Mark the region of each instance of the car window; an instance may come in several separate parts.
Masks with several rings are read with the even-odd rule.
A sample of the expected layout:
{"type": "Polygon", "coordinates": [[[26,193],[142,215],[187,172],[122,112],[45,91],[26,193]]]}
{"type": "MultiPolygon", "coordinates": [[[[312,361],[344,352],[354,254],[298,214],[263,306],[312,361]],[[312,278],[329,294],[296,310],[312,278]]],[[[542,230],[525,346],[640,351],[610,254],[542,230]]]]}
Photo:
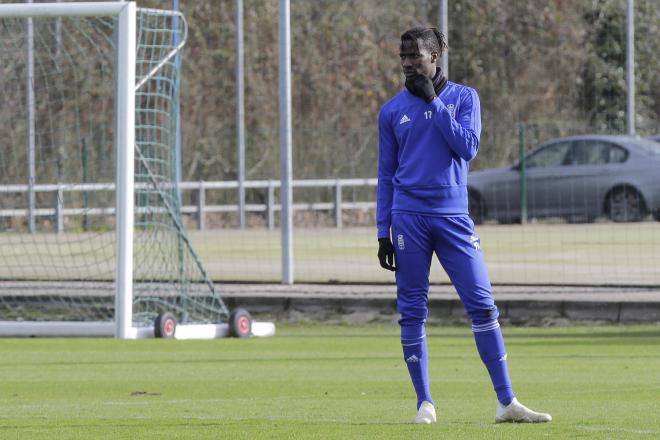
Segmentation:
{"type": "Polygon", "coordinates": [[[601,165],[609,163],[616,163],[625,161],[627,157],[627,152],[622,148],[608,142],[597,140],[578,140],[573,143],[573,147],[570,152],[566,157],[564,161],[564,165],[601,165]]]}
{"type": "Polygon", "coordinates": [[[609,153],[609,163],[621,163],[626,161],[628,157],[628,153],[625,149],[615,145],[611,145],[609,153]]]}
{"type": "Polygon", "coordinates": [[[560,142],[543,147],[539,150],[531,154],[527,160],[526,166],[529,168],[538,167],[548,167],[561,166],[571,145],[571,142],[560,142]]]}

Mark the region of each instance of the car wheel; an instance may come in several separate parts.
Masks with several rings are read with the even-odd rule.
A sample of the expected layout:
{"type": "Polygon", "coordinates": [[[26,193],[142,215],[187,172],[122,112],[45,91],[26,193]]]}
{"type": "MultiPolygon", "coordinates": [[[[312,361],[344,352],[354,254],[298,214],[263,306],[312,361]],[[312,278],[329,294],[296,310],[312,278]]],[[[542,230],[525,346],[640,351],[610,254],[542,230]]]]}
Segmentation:
{"type": "Polygon", "coordinates": [[[632,187],[621,187],[613,190],[609,195],[606,202],[606,214],[613,222],[636,222],[641,221],[645,213],[645,208],[643,199],[640,193],[632,187]]]}
{"type": "Polygon", "coordinates": [[[485,207],[483,202],[479,194],[474,191],[470,191],[468,195],[468,208],[469,214],[475,225],[483,223],[485,216],[485,207]]]}

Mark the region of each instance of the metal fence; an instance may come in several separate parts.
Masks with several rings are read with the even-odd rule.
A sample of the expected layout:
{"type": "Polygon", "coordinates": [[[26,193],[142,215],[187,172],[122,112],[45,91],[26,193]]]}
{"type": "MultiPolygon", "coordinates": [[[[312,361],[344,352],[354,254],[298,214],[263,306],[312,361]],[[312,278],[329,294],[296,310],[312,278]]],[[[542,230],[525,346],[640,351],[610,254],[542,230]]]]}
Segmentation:
{"type": "MultiPolygon", "coordinates": [[[[63,233],[65,217],[87,215],[92,216],[115,215],[115,206],[85,208],[65,207],[65,193],[104,192],[115,192],[115,183],[84,183],[76,184],[58,183],[60,184],[12,185],[0,185],[0,193],[26,194],[30,191],[53,194],[53,202],[51,207],[30,209],[0,209],[0,218],[11,217],[50,217],[54,219],[55,228],[58,233],[63,233]]],[[[293,188],[323,188],[332,189],[335,195],[332,202],[299,202],[293,204],[293,211],[327,211],[334,214],[334,221],[337,228],[342,228],[342,214],[344,210],[358,209],[362,210],[375,208],[376,201],[343,201],[343,188],[354,187],[377,187],[377,178],[354,178],[352,179],[310,179],[293,181],[293,188]]],[[[237,191],[240,184],[236,181],[190,181],[179,184],[180,190],[196,192],[197,204],[180,206],[182,214],[194,215],[199,230],[206,230],[205,214],[235,212],[240,215],[240,204],[207,204],[207,191],[232,190],[237,191]]],[[[266,203],[261,204],[253,203],[244,205],[245,212],[263,212],[269,229],[275,228],[275,212],[281,210],[281,204],[277,203],[275,191],[280,188],[280,181],[270,180],[244,181],[244,188],[264,190],[266,203]]],[[[136,206],[135,210],[137,214],[155,209],[136,206]]],[[[136,190],[141,189],[141,185],[146,188],[147,184],[137,183],[136,190]]]]}

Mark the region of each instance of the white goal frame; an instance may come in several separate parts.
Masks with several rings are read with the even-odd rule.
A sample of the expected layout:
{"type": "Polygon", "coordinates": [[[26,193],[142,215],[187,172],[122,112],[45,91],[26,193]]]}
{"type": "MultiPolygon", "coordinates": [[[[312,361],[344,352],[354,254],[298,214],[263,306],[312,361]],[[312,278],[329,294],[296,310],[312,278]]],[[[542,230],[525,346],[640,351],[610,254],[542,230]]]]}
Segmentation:
{"type": "MultiPolygon", "coordinates": [[[[137,338],[137,329],[132,327],[133,253],[134,182],[135,108],[136,46],[136,3],[122,1],[117,2],[46,3],[10,4],[0,4],[0,18],[56,17],[61,16],[84,16],[97,17],[108,16],[117,17],[118,23],[116,100],[115,105],[116,123],[115,149],[117,153],[116,176],[116,210],[117,214],[116,231],[116,277],[114,337],[125,339],[137,338]]],[[[47,331],[50,323],[42,323],[38,326],[47,331]]],[[[73,326],[84,327],[86,323],[78,323],[73,326]]]]}
{"type": "MultiPolygon", "coordinates": [[[[115,110],[116,118],[115,132],[116,170],[116,261],[115,284],[115,311],[114,322],[74,322],[52,321],[45,322],[9,321],[0,322],[0,336],[113,336],[120,339],[134,339],[154,336],[154,327],[133,327],[133,270],[134,202],[135,178],[134,174],[135,146],[135,107],[136,89],[141,85],[136,85],[136,24],[137,8],[135,2],[128,1],[104,2],[0,4],[0,18],[63,17],[116,17],[118,21],[115,110]]],[[[196,324],[178,325],[174,336],[178,339],[208,339],[227,336],[229,332],[228,323],[214,324],[196,324]]],[[[275,333],[274,323],[252,322],[252,334],[256,336],[269,336],[275,333]]]]}

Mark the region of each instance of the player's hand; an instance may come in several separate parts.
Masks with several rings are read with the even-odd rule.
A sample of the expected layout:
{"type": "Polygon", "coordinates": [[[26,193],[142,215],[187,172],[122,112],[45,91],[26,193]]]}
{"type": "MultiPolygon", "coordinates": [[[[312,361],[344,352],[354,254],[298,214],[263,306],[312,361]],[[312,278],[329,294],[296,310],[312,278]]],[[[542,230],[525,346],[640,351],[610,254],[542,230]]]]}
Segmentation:
{"type": "Polygon", "coordinates": [[[435,90],[431,79],[425,75],[418,74],[406,78],[405,85],[409,92],[414,95],[423,99],[426,103],[430,103],[436,96],[435,90]]]}
{"type": "Polygon", "coordinates": [[[394,248],[389,238],[382,238],[378,239],[379,244],[378,257],[382,268],[392,271],[396,271],[396,267],[394,265],[394,248]]]}

